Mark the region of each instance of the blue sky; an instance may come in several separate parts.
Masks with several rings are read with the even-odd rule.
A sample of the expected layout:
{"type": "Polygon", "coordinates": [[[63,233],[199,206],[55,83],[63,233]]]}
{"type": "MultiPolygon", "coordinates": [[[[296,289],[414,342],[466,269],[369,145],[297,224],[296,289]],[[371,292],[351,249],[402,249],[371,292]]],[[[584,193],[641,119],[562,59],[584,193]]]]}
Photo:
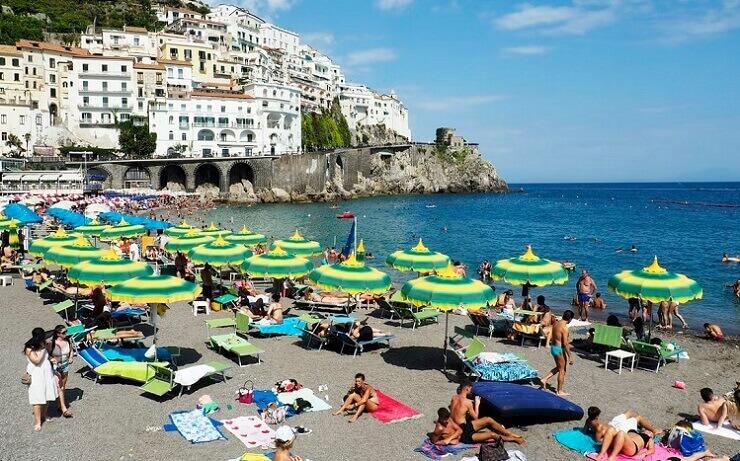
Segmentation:
{"type": "Polygon", "coordinates": [[[240,0],[242,4],[282,26],[301,33],[304,41],[326,52],[344,66],[349,80],[362,82],[382,91],[394,89],[408,106],[414,139],[431,140],[437,126],[454,126],[470,141],[479,142],[485,157],[491,160],[509,182],[679,181],[740,180],[740,0],[565,0],[561,1],[447,0],[240,0]]]}

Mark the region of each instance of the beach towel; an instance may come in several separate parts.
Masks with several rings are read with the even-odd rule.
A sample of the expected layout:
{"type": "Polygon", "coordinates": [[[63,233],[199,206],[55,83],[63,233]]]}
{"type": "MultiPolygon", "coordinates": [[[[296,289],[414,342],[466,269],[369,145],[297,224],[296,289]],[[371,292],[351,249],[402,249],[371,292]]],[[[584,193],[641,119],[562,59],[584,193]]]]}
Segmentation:
{"type": "Polygon", "coordinates": [[[435,460],[439,460],[448,455],[455,455],[465,450],[479,447],[481,445],[475,444],[462,444],[462,443],[451,445],[434,445],[428,437],[413,451],[420,453],[429,458],[435,460]]]}
{"type": "Polygon", "coordinates": [[[512,362],[493,363],[486,361],[482,361],[473,365],[476,372],[479,373],[482,380],[504,382],[514,382],[538,378],[538,372],[527,363],[522,361],[512,362]]]}
{"type": "Polygon", "coordinates": [[[716,428],[716,424],[711,424],[708,426],[702,424],[698,422],[693,422],[693,428],[701,432],[710,434],[734,440],[740,441],[740,431],[736,430],[727,422],[721,428],[716,428]]]}
{"type": "Polygon", "coordinates": [[[184,438],[192,443],[203,443],[217,440],[226,439],[211,419],[202,414],[202,410],[195,410],[178,412],[174,412],[169,415],[170,419],[177,430],[184,438]]]}
{"type": "Polygon", "coordinates": [[[111,311],[111,318],[118,319],[124,317],[137,317],[142,316],[147,314],[147,310],[143,308],[133,307],[125,307],[127,308],[118,309],[111,311]]]}
{"type": "Polygon", "coordinates": [[[282,324],[267,324],[253,323],[252,326],[262,335],[273,335],[296,336],[302,336],[302,331],[301,329],[306,327],[306,322],[297,317],[285,317],[282,324]]]}
{"type": "Polygon", "coordinates": [[[237,437],[248,449],[260,448],[265,449],[274,448],[275,431],[257,416],[242,416],[236,418],[223,420],[224,427],[237,437]]]}
{"type": "Polygon", "coordinates": [[[475,363],[499,363],[512,362],[523,361],[520,357],[513,353],[486,352],[481,352],[474,360],[475,363]]]}
{"type": "Polygon", "coordinates": [[[253,400],[255,405],[257,409],[261,411],[268,407],[272,403],[278,403],[277,396],[272,390],[258,389],[254,389],[253,394],[253,400]]]}
{"type": "Polygon", "coordinates": [[[591,436],[585,433],[579,428],[564,430],[553,433],[554,439],[562,445],[571,450],[584,454],[599,451],[600,445],[591,436]]]}
{"type": "Polygon", "coordinates": [[[422,415],[414,409],[409,406],[402,403],[385,394],[379,390],[376,390],[379,402],[378,408],[375,412],[371,413],[372,416],[384,424],[388,424],[421,417],[422,415]]]}
{"type": "MultiPolygon", "coordinates": [[[[145,357],[145,354],[148,348],[135,348],[113,347],[104,344],[100,349],[105,357],[109,360],[113,361],[134,362],[147,362],[151,360],[145,357]]],[[[171,353],[166,347],[157,347],[157,360],[162,361],[171,361],[171,353]]]]}
{"type": "Polygon", "coordinates": [[[202,364],[204,365],[198,365],[192,366],[175,371],[174,382],[184,387],[190,386],[196,383],[205,376],[215,371],[215,368],[209,365],[202,364]]]}
{"type": "Polygon", "coordinates": [[[303,388],[297,391],[280,393],[277,398],[280,403],[292,406],[297,398],[301,398],[311,403],[312,407],[305,411],[313,412],[329,410],[332,408],[327,402],[315,395],[311,389],[307,388],[303,388]]]}
{"type": "MultiPolygon", "coordinates": [[[[645,453],[644,449],[639,452],[636,456],[626,456],[621,454],[617,456],[616,461],[663,461],[670,457],[675,456],[681,458],[682,456],[680,452],[656,443],[654,453],[647,456],[640,455],[645,453]]],[[[597,452],[585,454],[587,458],[595,460],[598,454],[597,452]]]]}

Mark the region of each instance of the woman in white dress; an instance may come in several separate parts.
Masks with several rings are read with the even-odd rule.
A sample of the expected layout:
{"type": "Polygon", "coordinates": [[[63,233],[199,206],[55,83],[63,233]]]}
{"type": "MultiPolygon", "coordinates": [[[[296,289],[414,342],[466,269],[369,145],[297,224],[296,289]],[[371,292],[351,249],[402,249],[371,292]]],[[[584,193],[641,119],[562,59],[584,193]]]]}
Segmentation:
{"type": "Polygon", "coordinates": [[[25,343],[24,352],[28,360],[27,371],[31,377],[31,382],[28,390],[29,402],[32,406],[34,417],[34,431],[40,431],[42,423],[45,421],[49,401],[55,401],[58,397],[57,386],[55,381],[55,377],[49,357],[48,345],[46,341],[46,336],[45,331],[38,327],[33,329],[31,339],[25,343]]]}

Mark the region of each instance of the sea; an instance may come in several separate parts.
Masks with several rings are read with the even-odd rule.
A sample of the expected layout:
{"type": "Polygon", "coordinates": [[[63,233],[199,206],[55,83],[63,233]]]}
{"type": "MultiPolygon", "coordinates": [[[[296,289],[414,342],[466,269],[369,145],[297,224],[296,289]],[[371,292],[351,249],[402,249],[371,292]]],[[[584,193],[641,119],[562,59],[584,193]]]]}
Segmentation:
{"type": "MultiPolygon", "coordinates": [[[[608,304],[607,311],[594,313],[602,319],[611,312],[626,319],[627,302],[607,290],[607,280],[620,270],[640,268],[650,264],[655,255],[667,270],[683,273],[698,281],[705,291],[703,299],[682,305],[681,312],[693,330],[700,331],[704,322],[718,323],[727,334],[740,334],[740,301],[727,286],[740,277],[740,264],[721,262],[723,253],[740,256],[740,182],[710,183],[510,184],[511,188],[520,192],[501,194],[450,194],[373,197],[341,202],[335,209],[325,203],[303,204],[261,204],[250,206],[223,205],[209,211],[209,220],[237,230],[243,224],[272,238],[287,238],[297,229],[307,238],[320,241],[323,246],[344,247],[353,221],[335,218],[338,213],[349,211],[357,215],[357,234],[373,257],[368,263],[389,273],[397,287],[416,274],[401,273],[384,266],[385,257],[395,250],[411,247],[421,238],[427,246],[467,265],[469,276],[476,277],[478,267],[485,258],[494,261],[519,255],[529,243],[537,255],[549,259],[574,262],[578,268],[566,285],[533,289],[533,295],[545,294],[548,303],[557,313],[568,309],[574,293],[576,278],[581,269],[588,269],[608,304]],[[636,252],[629,251],[634,244],[636,252]]],[[[512,287],[520,303],[520,289],[495,281],[497,291],[512,287]]]]}

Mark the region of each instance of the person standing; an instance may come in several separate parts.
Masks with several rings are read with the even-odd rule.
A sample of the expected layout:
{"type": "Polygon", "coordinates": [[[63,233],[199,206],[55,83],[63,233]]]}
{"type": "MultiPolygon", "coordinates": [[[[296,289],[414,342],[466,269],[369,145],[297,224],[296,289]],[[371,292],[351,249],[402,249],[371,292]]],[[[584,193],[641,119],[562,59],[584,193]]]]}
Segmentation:
{"type": "Polygon", "coordinates": [[[579,312],[579,320],[588,321],[589,309],[592,294],[596,292],[597,288],[596,284],[587,271],[583,270],[581,275],[578,280],[576,285],[577,291],[577,296],[579,312]]]}
{"type": "Polygon", "coordinates": [[[141,257],[140,250],[138,243],[136,241],[132,241],[129,247],[129,251],[128,254],[130,260],[133,261],[140,261],[141,257]]]}
{"type": "Polygon", "coordinates": [[[69,370],[74,359],[74,351],[70,340],[66,333],[66,328],[62,325],[57,325],[50,340],[51,360],[57,376],[57,390],[60,398],[58,398],[60,411],[65,418],[70,418],[73,416],[67,405],[65,393],[66,385],[68,378],[69,370]]]}
{"type": "Polygon", "coordinates": [[[28,387],[28,393],[29,403],[32,407],[34,418],[34,431],[40,431],[42,424],[46,419],[48,404],[49,401],[54,401],[58,398],[57,387],[55,383],[55,378],[49,357],[49,353],[47,348],[46,335],[43,328],[37,327],[32,330],[32,337],[25,343],[24,352],[28,360],[26,371],[30,377],[30,383],[28,387]]]}
{"type": "Polygon", "coordinates": [[[556,393],[560,396],[566,396],[570,395],[563,390],[567,368],[567,365],[573,365],[574,361],[573,356],[570,350],[570,344],[568,326],[575,314],[570,310],[566,310],[563,314],[562,319],[556,322],[552,329],[550,349],[551,354],[555,362],[555,366],[542,381],[541,388],[547,390],[548,381],[557,374],[557,384],[556,393]]]}
{"type": "Polygon", "coordinates": [[[212,301],[213,297],[213,280],[212,275],[211,268],[210,264],[206,263],[205,264],[201,271],[202,291],[203,296],[205,297],[209,304],[209,307],[212,301]]]}
{"type": "Polygon", "coordinates": [[[301,457],[292,455],[290,451],[293,448],[296,436],[292,428],[286,425],[283,425],[278,428],[275,433],[275,443],[276,449],[273,457],[273,461],[302,461],[301,457]]]}

